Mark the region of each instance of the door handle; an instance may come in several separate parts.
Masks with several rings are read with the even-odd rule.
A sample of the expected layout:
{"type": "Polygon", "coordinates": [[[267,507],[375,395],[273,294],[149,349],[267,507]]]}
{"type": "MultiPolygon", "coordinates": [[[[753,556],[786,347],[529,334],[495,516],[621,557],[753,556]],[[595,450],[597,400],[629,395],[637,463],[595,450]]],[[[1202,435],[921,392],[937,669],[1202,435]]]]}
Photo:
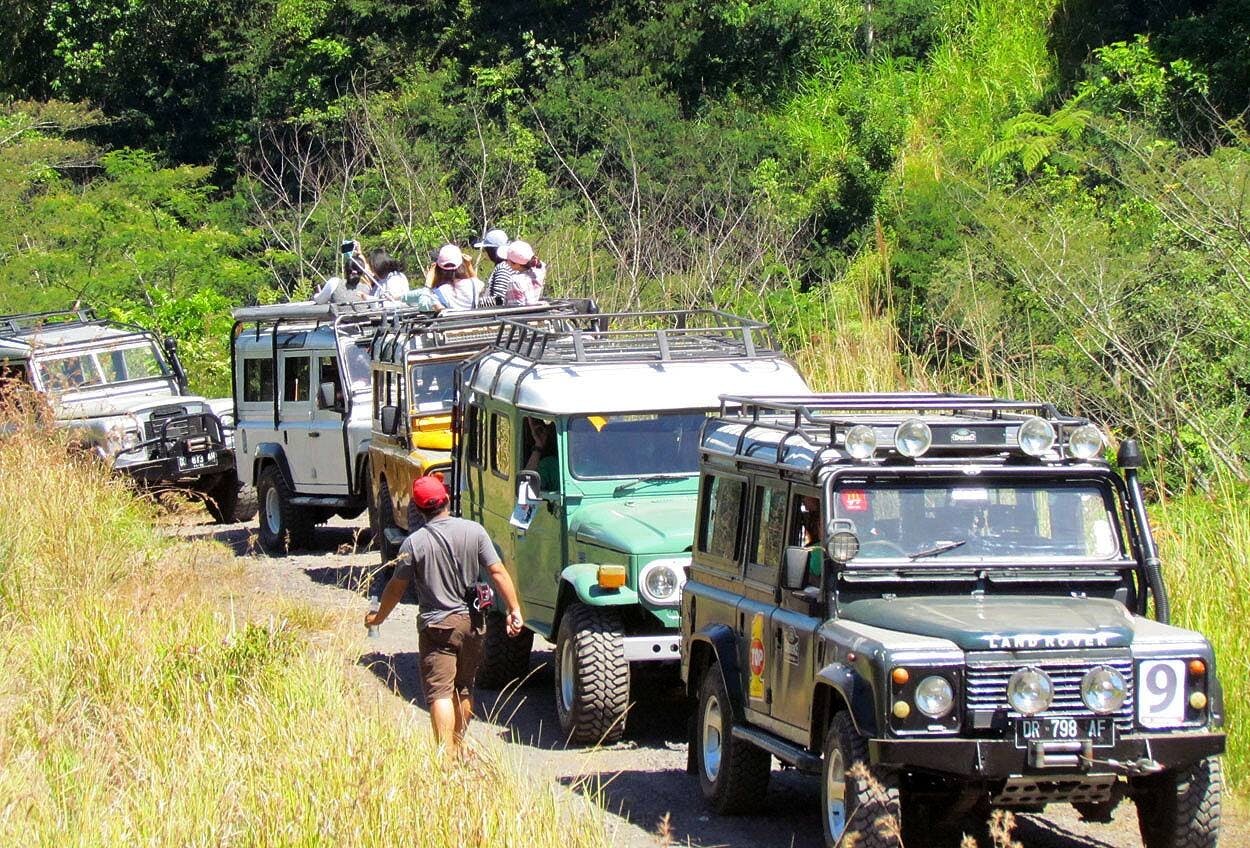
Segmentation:
{"type": "Polygon", "coordinates": [[[310,439],[311,438],[320,438],[321,434],[317,431],[309,431],[308,435],[310,439]]]}

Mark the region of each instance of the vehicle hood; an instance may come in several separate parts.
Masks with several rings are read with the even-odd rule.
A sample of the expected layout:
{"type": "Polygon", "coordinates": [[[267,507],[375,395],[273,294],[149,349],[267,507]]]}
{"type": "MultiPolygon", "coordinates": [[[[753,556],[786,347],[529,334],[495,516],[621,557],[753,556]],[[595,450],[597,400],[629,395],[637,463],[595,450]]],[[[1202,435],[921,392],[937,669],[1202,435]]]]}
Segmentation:
{"type": "Polygon", "coordinates": [[[689,549],[692,543],[695,506],[695,498],[690,496],[668,498],[613,500],[606,502],[588,504],[577,509],[570,518],[569,531],[579,541],[631,554],[653,554],[683,552],[689,549]]]}
{"type": "Polygon", "coordinates": [[[1113,600],[1080,598],[1008,598],[989,596],[962,596],[859,600],[840,607],[839,617],[885,629],[945,639],[968,651],[999,650],[1071,649],[1075,647],[1122,647],[1131,644],[1133,632],[1132,618],[1124,607],[1113,600]]]}
{"type": "Polygon", "coordinates": [[[116,390],[84,392],[63,396],[54,404],[59,419],[79,419],[114,416],[126,414],[141,414],[155,408],[177,404],[187,406],[194,410],[203,407],[204,399],[193,396],[178,396],[165,384],[147,385],[144,389],[122,392],[116,390]]]}

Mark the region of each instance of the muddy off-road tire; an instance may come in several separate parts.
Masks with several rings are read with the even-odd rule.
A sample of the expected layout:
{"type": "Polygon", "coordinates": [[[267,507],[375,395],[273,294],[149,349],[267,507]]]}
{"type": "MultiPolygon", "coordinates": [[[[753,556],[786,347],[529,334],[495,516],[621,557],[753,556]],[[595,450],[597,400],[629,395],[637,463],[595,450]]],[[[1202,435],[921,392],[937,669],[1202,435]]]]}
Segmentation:
{"type": "Polygon", "coordinates": [[[1222,784],[1222,767],[1219,758],[1209,757],[1188,768],[1134,780],[1132,792],[1137,809],[1140,834],[1145,848],[1215,848],[1220,828],[1222,784]]]}
{"type": "Polygon", "coordinates": [[[900,793],[897,773],[869,766],[867,738],[857,732],[849,714],[844,711],[835,714],[826,733],[823,751],[824,758],[821,794],[822,821],[826,847],[833,848],[843,839],[843,844],[852,844],[860,848],[900,848],[898,833],[901,827],[900,793]],[[849,773],[855,764],[861,764],[868,770],[866,775],[857,777],[849,773]],[[883,817],[893,817],[892,827],[882,824],[883,817]]]}
{"type": "Polygon", "coordinates": [[[526,628],[514,638],[507,635],[506,628],[506,618],[503,614],[493,613],[487,617],[482,660],[477,673],[476,684],[483,688],[497,690],[525,677],[529,670],[534,633],[526,628]]]}
{"type": "Polygon", "coordinates": [[[204,505],[215,523],[220,524],[243,523],[251,520],[256,517],[258,507],[257,490],[250,486],[243,486],[232,471],[217,476],[203,489],[204,505]]]}
{"type": "Polygon", "coordinates": [[[618,741],[623,734],[630,687],[629,665],[624,656],[624,631],[620,615],[611,608],[591,607],[575,602],[566,611],[560,623],[556,644],[554,680],[557,710],[561,727],[569,744],[608,744],[618,741]]]}
{"type": "Polygon", "coordinates": [[[281,472],[274,465],[267,465],[261,473],[257,482],[257,492],[260,508],[258,513],[259,539],[262,549],[271,556],[283,555],[290,549],[299,549],[308,546],[312,538],[314,522],[309,514],[291,503],[292,494],[281,472]]]}
{"type": "Polygon", "coordinates": [[[765,798],[771,771],[771,754],[731,735],[734,721],[732,708],[719,667],[713,663],[704,673],[699,692],[695,734],[692,744],[695,754],[695,769],[704,798],[717,813],[727,815],[748,813],[757,810],[765,798]]]}

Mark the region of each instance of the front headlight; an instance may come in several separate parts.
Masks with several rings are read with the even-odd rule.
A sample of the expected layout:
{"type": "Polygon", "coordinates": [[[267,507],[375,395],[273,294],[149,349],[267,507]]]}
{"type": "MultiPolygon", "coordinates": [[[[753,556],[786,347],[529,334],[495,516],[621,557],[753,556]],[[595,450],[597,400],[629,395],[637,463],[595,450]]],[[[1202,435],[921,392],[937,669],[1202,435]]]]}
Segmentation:
{"type": "Polygon", "coordinates": [[[1054,695],[1053,683],[1046,673],[1037,668],[1027,667],[1017,671],[1011,676],[1007,688],[1008,701],[1014,710],[1025,715],[1033,715],[1044,711],[1050,707],[1054,695]]]}
{"type": "Polygon", "coordinates": [[[646,600],[657,605],[674,605],[680,601],[680,591],[686,580],[686,560],[660,560],[647,564],[642,570],[639,580],[639,590],[646,600]]]}
{"type": "Polygon", "coordinates": [[[920,712],[931,718],[939,719],[947,715],[953,707],[954,701],[953,688],[947,679],[941,676],[933,675],[925,678],[918,684],[915,694],[915,703],[920,712]]]}
{"type": "Polygon", "coordinates": [[[1124,703],[1128,693],[1126,680],[1118,670],[1107,666],[1097,666],[1083,676],[1080,686],[1082,699],[1086,706],[1096,713],[1103,714],[1115,713],[1124,703]]]}

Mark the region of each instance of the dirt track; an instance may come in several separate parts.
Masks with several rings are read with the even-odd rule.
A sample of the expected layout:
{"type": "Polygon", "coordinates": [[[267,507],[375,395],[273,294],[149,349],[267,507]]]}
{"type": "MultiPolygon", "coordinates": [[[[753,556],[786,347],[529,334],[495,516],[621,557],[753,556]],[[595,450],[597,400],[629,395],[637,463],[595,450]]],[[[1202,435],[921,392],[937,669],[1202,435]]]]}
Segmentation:
{"type": "MultiPolygon", "coordinates": [[[[817,780],[775,768],[762,815],[730,818],[712,815],[703,805],[694,778],[685,772],[687,707],[675,687],[676,677],[651,676],[635,682],[631,712],[623,743],[594,751],[565,748],[556,722],[551,665],[551,646],[537,639],[532,659],[531,674],[520,690],[503,696],[491,691],[479,692],[479,714],[488,717],[474,724],[475,736],[493,735],[511,742],[517,755],[535,777],[544,775],[601,802],[615,828],[613,843],[620,846],[657,846],[659,823],[667,813],[672,843],[737,848],[817,848],[822,844],[817,780]]],[[[255,525],[220,528],[207,525],[180,527],[180,536],[216,538],[250,561],[259,589],[336,610],[356,610],[362,617],[367,605],[355,587],[362,573],[377,563],[376,552],[350,553],[360,534],[360,521],[319,528],[316,549],[280,559],[258,556],[248,549],[255,525]]],[[[1120,806],[1111,824],[1084,824],[1070,807],[1052,807],[1046,815],[1020,815],[1016,838],[1027,848],[1140,848],[1134,806],[1126,802],[1120,806]]],[[[362,627],[363,664],[402,698],[423,709],[416,664],[416,609],[403,603],[384,624],[379,639],[366,641],[362,627]]],[[[1226,804],[1221,846],[1250,846],[1250,830],[1241,816],[1234,817],[1226,804]]]]}

